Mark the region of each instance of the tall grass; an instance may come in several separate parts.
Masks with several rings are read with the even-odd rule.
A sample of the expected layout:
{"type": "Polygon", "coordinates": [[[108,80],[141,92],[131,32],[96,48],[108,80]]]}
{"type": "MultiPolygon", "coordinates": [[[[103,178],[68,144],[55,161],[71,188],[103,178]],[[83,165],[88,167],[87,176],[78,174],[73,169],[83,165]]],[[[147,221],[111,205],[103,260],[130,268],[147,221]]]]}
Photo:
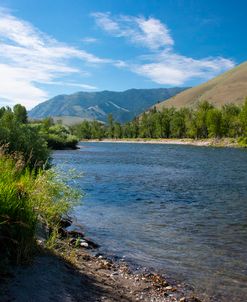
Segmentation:
{"type": "Polygon", "coordinates": [[[23,171],[23,167],[12,159],[6,156],[1,156],[0,161],[0,251],[3,258],[17,262],[28,257],[33,245],[36,220],[36,216],[29,201],[29,197],[26,191],[24,184],[32,181],[32,175],[27,171],[23,171]]]}
{"type": "Polygon", "coordinates": [[[4,261],[18,263],[29,259],[32,254],[35,243],[35,235],[38,223],[40,222],[49,228],[54,238],[54,233],[58,229],[61,217],[67,213],[73,204],[79,197],[78,193],[73,190],[60,179],[58,177],[54,170],[42,170],[34,172],[26,167],[20,155],[11,156],[0,154],[0,257],[0,261],[4,261]]]}

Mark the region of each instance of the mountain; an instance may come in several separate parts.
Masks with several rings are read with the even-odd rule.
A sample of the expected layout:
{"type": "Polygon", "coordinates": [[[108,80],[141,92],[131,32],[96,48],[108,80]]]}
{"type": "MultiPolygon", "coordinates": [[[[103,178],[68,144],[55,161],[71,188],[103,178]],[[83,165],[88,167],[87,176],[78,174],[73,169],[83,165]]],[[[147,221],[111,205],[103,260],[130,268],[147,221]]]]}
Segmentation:
{"type": "Polygon", "coordinates": [[[161,110],[164,107],[171,107],[173,106],[178,108],[185,107],[191,107],[195,106],[199,102],[205,100],[213,104],[217,107],[220,107],[225,104],[230,103],[241,104],[247,96],[247,62],[246,62],[220,75],[205,83],[189,89],[180,93],[173,97],[160,103],[156,107],[161,110]]]}
{"type": "Polygon", "coordinates": [[[96,119],[100,121],[106,122],[108,114],[112,112],[114,119],[120,122],[126,122],[131,120],[136,116],[148,109],[151,106],[158,102],[169,98],[186,89],[187,88],[180,88],[177,87],[173,88],[145,89],[131,89],[121,92],[108,91],[94,92],[80,92],[69,95],[59,95],[34,107],[29,113],[29,118],[38,119],[50,116],[56,119],[61,119],[67,121],[67,123],[78,122],[84,119],[91,120],[96,119]]]}

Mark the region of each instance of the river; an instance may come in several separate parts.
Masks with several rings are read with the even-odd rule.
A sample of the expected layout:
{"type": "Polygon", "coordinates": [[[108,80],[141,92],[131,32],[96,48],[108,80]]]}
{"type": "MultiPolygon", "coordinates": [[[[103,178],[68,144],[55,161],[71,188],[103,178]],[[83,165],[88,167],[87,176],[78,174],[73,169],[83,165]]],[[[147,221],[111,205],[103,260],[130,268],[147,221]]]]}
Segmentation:
{"type": "Polygon", "coordinates": [[[163,272],[175,279],[191,284],[206,300],[213,295],[217,301],[230,301],[239,302],[247,301],[247,150],[241,149],[149,144],[115,143],[81,143],[78,151],[56,151],[53,156],[55,165],[65,171],[72,169],[78,174],[83,172],[83,176],[72,182],[86,193],[81,205],[76,207],[74,211],[79,223],[84,224],[88,235],[101,245],[101,250],[110,255],[124,256],[129,262],[163,272]]]}

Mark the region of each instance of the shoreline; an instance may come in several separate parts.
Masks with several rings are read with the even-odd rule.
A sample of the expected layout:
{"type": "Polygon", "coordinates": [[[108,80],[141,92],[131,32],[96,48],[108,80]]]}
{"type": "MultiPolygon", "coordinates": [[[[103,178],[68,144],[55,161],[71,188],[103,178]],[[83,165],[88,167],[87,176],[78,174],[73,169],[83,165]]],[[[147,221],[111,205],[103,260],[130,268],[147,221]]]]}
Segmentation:
{"type": "Polygon", "coordinates": [[[65,301],[104,302],[130,302],[135,301],[152,302],[197,302],[208,301],[199,299],[195,293],[194,289],[186,284],[180,283],[165,276],[156,273],[143,267],[138,267],[134,271],[124,259],[114,260],[105,255],[98,252],[98,248],[91,247],[85,245],[85,240],[87,240],[96,246],[98,245],[86,237],[81,231],[69,231],[64,228],[63,229],[67,235],[57,240],[56,245],[52,250],[47,250],[45,246],[44,239],[38,241],[38,253],[30,264],[23,267],[14,267],[5,287],[1,290],[3,294],[1,302],[13,301],[20,302],[26,300],[42,302],[51,300],[55,302],[65,301]],[[69,235],[71,232],[74,236],[69,235]]]}
{"type": "Polygon", "coordinates": [[[190,139],[186,138],[182,139],[146,139],[139,138],[135,139],[90,139],[86,140],[86,139],[79,141],[81,142],[108,143],[126,143],[147,144],[157,144],[178,145],[186,145],[204,147],[220,147],[241,148],[236,139],[229,138],[215,139],[190,139]]]}

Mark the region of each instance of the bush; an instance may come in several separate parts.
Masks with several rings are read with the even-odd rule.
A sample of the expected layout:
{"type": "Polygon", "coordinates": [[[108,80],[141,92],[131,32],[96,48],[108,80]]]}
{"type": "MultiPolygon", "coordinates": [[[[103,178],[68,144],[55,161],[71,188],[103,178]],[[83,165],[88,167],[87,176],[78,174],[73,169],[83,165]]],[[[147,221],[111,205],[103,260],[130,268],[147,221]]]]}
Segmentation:
{"type": "Polygon", "coordinates": [[[238,139],[238,144],[242,147],[246,147],[247,149],[247,137],[242,137],[238,139]]]}
{"type": "Polygon", "coordinates": [[[6,151],[10,154],[14,152],[21,153],[24,158],[25,162],[29,167],[33,168],[37,168],[42,167],[47,164],[49,167],[50,152],[47,146],[47,143],[44,137],[37,127],[33,127],[32,125],[20,123],[17,119],[14,114],[11,110],[5,110],[0,119],[0,146],[5,145],[6,151]]]}

